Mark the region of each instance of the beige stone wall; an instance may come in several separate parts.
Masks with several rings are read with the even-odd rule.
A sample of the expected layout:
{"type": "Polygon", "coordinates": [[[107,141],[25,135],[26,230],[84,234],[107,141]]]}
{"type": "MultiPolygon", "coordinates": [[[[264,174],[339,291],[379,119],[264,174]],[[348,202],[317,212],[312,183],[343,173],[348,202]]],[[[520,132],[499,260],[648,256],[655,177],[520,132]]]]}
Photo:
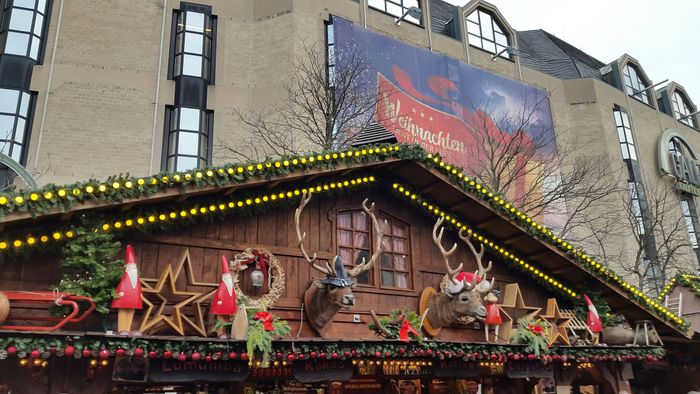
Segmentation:
{"type": "MultiPolygon", "coordinates": [[[[164,107],[173,101],[175,83],[167,78],[172,11],[179,6],[179,0],[54,0],[44,63],[35,67],[32,88],[38,95],[27,164],[30,172],[41,173],[38,183],[63,183],[127,172],[140,176],[160,171],[164,107]],[[60,20],[60,34],[56,34],[60,20]]],[[[199,0],[204,4],[210,4],[218,18],[216,81],[209,89],[208,108],[214,111],[214,164],[220,164],[228,156],[218,148],[219,141],[234,143],[244,136],[233,109],[260,108],[280,101],[284,92],[281,87],[288,79],[289,65],[305,45],[323,44],[323,22],[331,13],[361,23],[361,5],[351,0],[199,0]]],[[[626,107],[632,119],[636,144],[647,187],[662,181],[656,161],[657,138],[665,127],[675,128],[700,150],[700,133],[649,106],[628,97],[621,91],[598,80],[586,79],[563,81],[527,68],[519,68],[517,62],[504,59],[491,60],[490,54],[451,38],[432,34],[432,49],[497,74],[545,89],[550,93],[553,121],[562,141],[582,147],[583,151],[606,160],[615,171],[624,171],[612,113],[614,103],[626,107]]],[[[368,28],[419,47],[429,47],[428,33],[423,29],[406,22],[396,27],[392,17],[370,9],[366,19],[368,28]]],[[[622,235],[614,240],[618,250],[629,249],[630,238],[622,235]]],[[[688,270],[698,266],[688,248],[688,270]]],[[[627,180],[622,175],[621,186],[627,180]]]]}

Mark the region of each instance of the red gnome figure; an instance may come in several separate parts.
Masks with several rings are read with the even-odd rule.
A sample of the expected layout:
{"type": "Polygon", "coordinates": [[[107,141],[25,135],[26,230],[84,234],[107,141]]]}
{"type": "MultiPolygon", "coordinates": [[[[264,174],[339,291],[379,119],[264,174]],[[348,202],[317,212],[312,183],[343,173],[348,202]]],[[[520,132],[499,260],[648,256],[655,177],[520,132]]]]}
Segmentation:
{"type": "Polygon", "coordinates": [[[602,322],[595,307],[588,296],[584,293],[584,298],[589,310],[587,318],[587,324],[592,333],[596,334],[602,332],[602,322]]]}
{"type": "Polygon", "coordinates": [[[494,333],[494,342],[498,341],[499,328],[502,323],[502,319],[500,315],[500,311],[498,305],[496,304],[497,300],[496,296],[493,292],[489,292],[485,297],[484,300],[487,304],[486,305],[486,310],[487,316],[484,322],[485,336],[486,342],[489,342],[489,326],[495,326],[494,333]]]}
{"type": "Polygon", "coordinates": [[[112,302],[111,308],[118,309],[118,331],[119,335],[128,336],[128,335],[139,336],[142,334],[138,331],[131,331],[134,314],[136,309],[142,309],[142,288],[138,277],[138,273],[135,256],[131,245],[127,245],[125,256],[125,271],[120,282],[116,288],[117,296],[112,302]]]}
{"type": "Polygon", "coordinates": [[[210,310],[210,314],[216,316],[217,321],[221,322],[216,330],[216,332],[221,340],[227,338],[224,327],[222,323],[230,321],[230,316],[235,315],[237,310],[236,301],[236,297],[233,286],[233,281],[226,256],[222,256],[222,272],[221,281],[212,301],[210,310]]]}

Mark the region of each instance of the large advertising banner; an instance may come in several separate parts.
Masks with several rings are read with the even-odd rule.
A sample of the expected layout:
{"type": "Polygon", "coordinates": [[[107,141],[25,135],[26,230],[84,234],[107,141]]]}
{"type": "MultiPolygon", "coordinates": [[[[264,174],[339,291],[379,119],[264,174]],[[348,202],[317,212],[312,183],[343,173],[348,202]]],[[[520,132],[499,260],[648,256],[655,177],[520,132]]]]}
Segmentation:
{"type": "Polygon", "coordinates": [[[526,193],[542,193],[547,182],[531,179],[535,171],[527,171],[533,160],[545,160],[556,152],[548,95],[546,91],[484,71],[442,54],[415,47],[374,32],[339,17],[333,17],[333,32],[337,72],[342,72],[343,60],[337,53],[360,52],[368,61],[367,82],[377,90],[377,105],[373,120],[395,135],[399,142],[420,144],[429,152],[437,152],[448,161],[464,168],[473,175],[483,174],[484,167],[499,159],[497,151],[509,149],[508,154],[515,152],[512,145],[535,147],[539,154],[523,156],[523,163],[516,153],[504,168],[520,172],[522,176],[516,176],[508,197],[516,201],[526,193]]]}

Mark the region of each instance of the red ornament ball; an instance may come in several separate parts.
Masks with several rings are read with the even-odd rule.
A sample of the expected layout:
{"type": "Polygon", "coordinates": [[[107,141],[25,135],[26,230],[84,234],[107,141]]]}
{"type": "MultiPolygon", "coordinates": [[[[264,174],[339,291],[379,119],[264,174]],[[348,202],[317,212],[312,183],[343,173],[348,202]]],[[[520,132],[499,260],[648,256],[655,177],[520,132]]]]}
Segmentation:
{"type": "MultiPolygon", "coordinates": [[[[71,357],[74,355],[75,351],[75,347],[70,345],[65,347],[63,352],[65,356],[70,357],[71,357]]],[[[9,353],[9,347],[8,349],[8,355],[9,353]]]]}
{"type": "Polygon", "coordinates": [[[399,351],[400,354],[404,354],[406,353],[406,349],[404,348],[400,348],[399,351]]]}
{"type": "Polygon", "coordinates": [[[173,355],[171,351],[166,351],[163,353],[163,357],[166,359],[168,359],[172,358],[172,354],[173,355]]]}
{"type": "Polygon", "coordinates": [[[40,357],[41,353],[39,350],[33,350],[32,352],[31,350],[30,356],[31,358],[36,359],[40,357]]]}
{"type": "Polygon", "coordinates": [[[347,358],[351,357],[352,353],[348,351],[345,351],[344,354],[345,357],[347,358]]]}
{"type": "Polygon", "coordinates": [[[17,353],[17,348],[14,346],[9,346],[6,350],[8,354],[8,355],[13,356],[17,353]]]}
{"type": "Polygon", "coordinates": [[[494,354],[491,354],[491,360],[493,361],[497,361],[498,359],[498,355],[494,354]]]}
{"type": "Polygon", "coordinates": [[[283,359],[284,356],[282,352],[277,352],[276,357],[276,358],[280,360],[283,359]]]}
{"type": "Polygon", "coordinates": [[[338,358],[338,354],[337,352],[333,352],[331,355],[332,360],[333,359],[337,359],[338,358]]]}
{"type": "Polygon", "coordinates": [[[316,351],[312,351],[310,354],[310,356],[313,360],[314,359],[318,357],[318,355],[316,351]]]}
{"type": "Polygon", "coordinates": [[[287,356],[287,360],[290,362],[293,362],[295,360],[295,356],[294,354],[290,354],[287,356]]]}
{"type": "Polygon", "coordinates": [[[199,361],[201,358],[201,354],[198,352],[193,352],[191,356],[192,360],[195,361],[199,361]]]}
{"type": "Polygon", "coordinates": [[[303,354],[304,353],[300,354],[299,353],[298,358],[299,360],[303,360],[307,357],[303,354]]]}
{"type": "Polygon", "coordinates": [[[212,361],[212,357],[211,355],[207,355],[206,357],[205,355],[205,360],[206,362],[210,362],[212,361]]]}
{"type": "Polygon", "coordinates": [[[55,354],[57,350],[58,349],[54,346],[50,347],[50,352],[51,354],[55,354]]]}
{"type": "Polygon", "coordinates": [[[244,361],[247,361],[248,359],[249,358],[247,353],[245,352],[244,352],[240,354],[240,359],[244,361]]]}
{"type": "Polygon", "coordinates": [[[143,357],[144,353],[145,353],[143,349],[141,348],[137,348],[133,351],[133,355],[136,357],[143,357]]]}
{"type": "Polygon", "coordinates": [[[326,356],[325,352],[320,352],[319,354],[319,358],[326,358],[326,356]]]}
{"type": "Polygon", "coordinates": [[[381,358],[382,354],[380,351],[376,351],[375,353],[375,357],[379,358],[380,356],[381,358]]]}
{"type": "Polygon", "coordinates": [[[181,352],[178,356],[178,360],[181,361],[185,361],[187,360],[187,356],[186,354],[181,352]]]}
{"type": "Polygon", "coordinates": [[[148,353],[148,357],[152,359],[153,359],[157,358],[158,354],[156,351],[151,351],[148,353]]]}
{"type": "Polygon", "coordinates": [[[110,355],[110,351],[106,349],[102,349],[99,353],[99,358],[102,359],[107,359],[110,355]]]}
{"type": "Polygon", "coordinates": [[[534,360],[536,357],[536,355],[534,354],[528,354],[527,358],[530,360],[534,360]]]}
{"type": "Polygon", "coordinates": [[[512,356],[513,360],[517,360],[516,361],[521,359],[521,358],[520,354],[515,354],[512,356]]]}
{"type": "Polygon", "coordinates": [[[124,349],[120,348],[116,350],[115,355],[118,356],[124,356],[126,352],[125,351],[124,349]]]}
{"type": "Polygon", "coordinates": [[[236,359],[237,357],[237,353],[235,352],[230,352],[229,355],[229,359],[236,359]]]}
{"type": "Polygon", "coordinates": [[[83,349],[82,352],[82,356],[86,358],[91,356],[92,353],[91,352],[89,349],[83,349]]]}

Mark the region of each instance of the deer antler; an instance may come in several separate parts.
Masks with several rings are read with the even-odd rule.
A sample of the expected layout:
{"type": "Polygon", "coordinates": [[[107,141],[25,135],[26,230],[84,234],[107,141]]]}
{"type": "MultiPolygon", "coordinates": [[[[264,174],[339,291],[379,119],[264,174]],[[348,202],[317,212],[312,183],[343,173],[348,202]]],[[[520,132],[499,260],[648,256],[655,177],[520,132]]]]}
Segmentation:
{"type": "Polygon", "coordinates": [[[306,237],[306,232],[302,233],[300,229],[300,217],[303,210],[311,199],[313,193],[303,190],[302,197],[299,207],[295,209],[294,219],[298,243],[300,249],[305,259],[313,268],[330,277],[334,277],[337,276],[333,267],[327,262],[326,262],[324,267],[316,263],[317,257],[315,252],[312,257],[309,257],[303,243],[306,237]]]}
{"type": "Polygon", "coordinates": [[[382,325],[376,314],[374,310],[370,310],[371,317],[378,330],[382,332],[386,337],[390,337],[391,333],[387,328],[382,325]]]}
{"type": "MultiPolygon", "coordinates": [[[[354,266],[348,273],[349,277],[353,278],[372,268],[376,260],[378,259],[382,252],[382,241],[384,233],[384,229],[380,225],[378,220],[374,212],[375,207],[374,202],[368,206],[368,199],[365,199],[362,203],[362,208],[369,216],[372,222],[374,231],[374,254],[370,257],[369,261],[365,261],[364,258],[361,264],[354,266]]],[[[383,226],[387,225],[386,219],[383,226]]]]}
{"type": "Polygon", "coordinates": [[[442,244],[442,239],[444,230],[441,226],[444,220],[444,217],[440,217],[436,222],[433,229],[433,233],[432,233],[434,242],[438,247],[442,255],[447,269],[447,273],[450,280],[454,283],[459,283],[453,278],[463,269],[463,264],[460,263],[456,269],[451,269],[449,262],[449,257],[456,251],[457,247],[457,243],[454,244],[452,248],[448,251],[445,250],[442,244]]]}
{"type": "MultiPolygon", "coordinates": [[[[483,244],[480,244],[480,249],[478,253],[477,253],[475,248],[471,241],[472,233],[468,233],[468,235],[464,236],[464,229],[460,229],[458,234],[460,239],[464,241],[467,244],[474,255],[478,266],[478,274],[482,282],[486,282],[486,273],[492,269],[492,261],[489,261],[488,265],[485,269],[482,263],[482,259],[484,254],[484,248],[483,244]]],[[[486,293],[490,291],[493,287],[495,278],[493,278],[488,286],[475,286],[478,292],[482,293],[486,293]]],[[[474,277],[476,279],[476,272],[474,277]]]]}

